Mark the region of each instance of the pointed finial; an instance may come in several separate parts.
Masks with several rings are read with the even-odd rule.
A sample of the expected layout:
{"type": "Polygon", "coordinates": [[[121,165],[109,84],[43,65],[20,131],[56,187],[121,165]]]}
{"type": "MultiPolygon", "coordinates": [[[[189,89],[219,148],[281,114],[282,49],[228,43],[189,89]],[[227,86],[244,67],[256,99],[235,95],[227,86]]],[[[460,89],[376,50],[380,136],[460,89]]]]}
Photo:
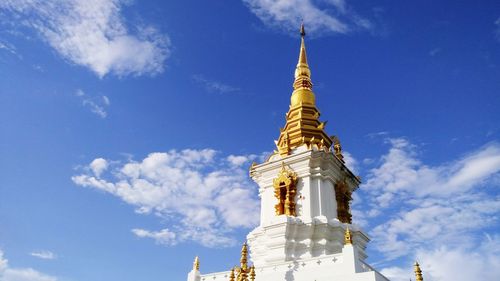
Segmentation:
{"type": "Polygon", "coordinates": [[[250,274],[249,272],[250,278],[250,280],[253,281],[255,280],[256,273],[255,272],[255,268],[256,267],[252,266],[250,268],[250,274]]]}
{"type": "Polygon", "coordinates": [[[351,245],[353,244],[352,235],[351,230],[350,232],[348,225],[346,228],[344,239],[344,244],[347,245],[351,245]]]}
{"type": "Polygon", "coordinates": [[[241,251],[241,255],[240,262],[241,268],[246,270],[247,268],[247,253],[248,255],[247,243],[245,242],[242,247],[241,251]]]}
{"type": "Polygon", "coordinates": [[[414,269],[416,281],[423,281],[422,271],[421,271],[419,263],[416,261],[415,260],[414,269]]]}
{"type": "MultiPolygon", "coordinates": [[[[296,67],[295,74],[295,80],[293,86],[295,90],[300,89],[312,89],[311,74],[308,64],[307,59],[305,43],[304,38],[306,33],[305,32],[304,25],[302,24],[300,29],[301,39],[301,43],[298,62],[296,67]]],[[[311,102],[314,104],[313,99],[307,102],[311,102]]]]}
{"type": "Polygon", "coordinates": [[[199,271],[199,258],[200,257],[196,256],[193,263],[193,270],[199,271]]]}
{"type": "Polygon", "coordinates": [[[229,279],[231,281],[235,281],[235,271],[234,267],[232,268],[231,269],[229,279]]]}

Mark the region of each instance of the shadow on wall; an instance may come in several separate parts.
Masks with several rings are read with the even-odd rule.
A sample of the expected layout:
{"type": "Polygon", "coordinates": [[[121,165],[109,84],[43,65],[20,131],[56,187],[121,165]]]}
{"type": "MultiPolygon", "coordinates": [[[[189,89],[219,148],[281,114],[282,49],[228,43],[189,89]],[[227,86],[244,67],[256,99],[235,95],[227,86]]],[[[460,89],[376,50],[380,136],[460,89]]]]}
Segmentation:
{"type": "Polygon", "coordinates": [[[295,279],[294,275],[294,271],[297,271],[299,267],[299,265],[297,261],[294,261],[293,264],[293,266],[289,265],[289,269],[285,274],[285,280],[288,281],[294,281],[295,279]]]}

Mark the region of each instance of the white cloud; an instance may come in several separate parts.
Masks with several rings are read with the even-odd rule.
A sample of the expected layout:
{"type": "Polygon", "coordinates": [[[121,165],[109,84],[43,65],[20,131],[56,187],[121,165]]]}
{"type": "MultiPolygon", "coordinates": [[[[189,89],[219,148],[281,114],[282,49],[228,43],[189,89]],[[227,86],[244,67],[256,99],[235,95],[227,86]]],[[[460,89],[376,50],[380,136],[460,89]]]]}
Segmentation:
{"type": "Polygon", "coordinates": [[[47,250],[43,250],[41,251],[37,251],[30,253],[30,255],[41,259],[45,259],[50,260],[55,259],[58,257],[52,252],[47,250]]]}
{"type": "Polygon", "coordinates": [[[348,6],[344,0],[324,0],[320,1],[308,0],[243,0],[254,14],[262,20],[265,24],[282,29],[286,31],[297,31],[300,22],[304,21],[307,31],[316,34],[328,32],[345,34],[358,29],[369,29],[373,26],[370,21],[359,16],[348,6]]]}
{"type": "Polygon", "coordinates": [[[347,151],[343,151],[343,153],[345,164],[353,173],[357,173],[359,168],[358,165],[359,165],[357,160],[348,152],[347,151]]]}
{"type": "Polygon", "coordinates": [[[100,177],[101,173],[107,169],[109,164],[108,163],[105,159],[101,158],[95,158],[89,165],[89,166],[93,172],[96,176],[96,177],[100,177]]]}
{"type": "MultiPolygon", "coordinates": [[[[499,182],[500,170],[500,143],[491,143],[452,161],[437,165],[428,165],[419,159],[419,147],[402,138],[387,139],[390,150],[377,161],[366,165],[377,165],[368,171],[366,181],[357,193],[363,203],[354,205],[354,212],[364,225],[370,227],[375,249],[386,257],[385,262],[407,260],[411,256],[418,259],[432,277],[425,280],[465,280],[497,261],[500,247],[498,237],[494,239],[484,239],[484,233],[498,227],[500,208],[499,182]],[[489,250],[495,249],[483,266],[469,261],[468,273],[460,277],[451,274],[453,263],[464,264],[469,260],[474,260],[485,240],[489,241],[489,250]]],[[[407,268],[391,266],[384,270],[388,277],[394,277],[394,280],[407,280],[407,268]]]]}
{"type": "MultiPolygon", "coordinates": [[[[441,246],[434,249],[427,250],[417,249],[415,259],[419,260],[420,266],[423,271],[424,280],[429,281],[445,281],[449,280],[462,281],[476,280],[479,276],[481,280],[497,280],[500,275],[500,267],[497,265],[500,264],[500,240],[496,237],[492,239],[491,237],[482,237],[485,239],[476,247],[458,246],[451,249],[445,246],[441,246]]],[[[413,276],[412,267],[409,263],[404,267],[392,267],[382,270],[382,273],[392,281],[404,281],[408,280],[408,276],[413,276]]]]}
{"type": "Polygon", "coordinates": [[[2,250],[0,250],[0,280],[5,281],[55,281],[59,280],[56,277],[45,274],[35,270],[31,268],[13,268],[9,266],[8,261],[3,255],[4,255],[2,250]]]}
{"type": "MultiPolygon", "coordinates": [[[[197,150],[187,150],[152,153],[139,162],[128,160],[121,164],[115,161],[106,161],[106,165],[102,165],[104,159],[97,158],[86,168],[84,173],[72,177],[73,182],[78,185],[103,190],[116,196],[136,208],[136,212],[144,214],[154,213],[169,223],[169,228],[155,231],[138,228],[132,230],[135,235],[155,239],[159,244],[172,245],[182,241],[193,240],[210,247],[231,245],[235,242],[231,233],[238,228],[248,228],[257,224],[259,216],[259,206],[254,185],[249,180],[246,167],[236,166],[225,157],[219,156],[217,152],[211,149],[197,150]]],[[[231,158],[240,165],[242,157],[233,155],[231,158]]],[[[249,156],[241,156],[249,160],[249,156]]]]}
{"type": "Polygon", "coordinates": [[[92,113],[93,113],[102,118],[106,118],[107,117],[107,113],[106,108],[110,105],[110,101],[108,97],[103,95],[95,97],[91,97],[84,92],[83,90],[79,89],[78,88],[75,95],[80,98],[84,107],[88,107],[92,113]]]}
{"type": "Polygon", "coordinates": [[[227,161],[232,165],[236,167],[239,167],[252,161],[258,158],[257,155],[252,154],[250,155],[230,155],[227,157],[227,161]]]}
{"type": "Polygon", "coordinates": [[[192,75],[192,79],[197,83],[204,87],[205,90],[210,93],[217,93],[222,94],[236,92],[240,90],[239,88],[231,86],[221,82],[209,79],[204,76],[200,74],[192,75]]]}
{"type": "Polygon", "coordinates": [[[130,33],[121,14],[122,5],[130,1],[110,0],[67,1],[61,0],[20,0],[18,1],[0,1],[0,9],[9,12],[10,20],[34,29],[53,48],[64,58],[76,64],[87,67],[101,77],[109,73],[113,73],[120,76],[129,75],[155,74],[163,71],[163,64],[169,53],[169,38],[159,33],[156,29],[150,26],[135,27],[135,34],[130,33]]]}
{"type": "Polygon", "coordinates": [[[167,229],[163,229],[159,231],[150,231],[142,229],[132,229],[132,232],[137,236],[143,238],[147,237],[149,238],[153,238],[157,243],[167,245],[174,245],[177,243],[176,234],[172,232],[167,229]]]}
{"type": "MultiPolygon", "coordinates": [[[[456,161],[438,166],[434,167],[430,167],[422,163],[417,157],[416,147],[404,139],[390,139],[391,148],[388,154],[382,157],[380,166],[370,171],[364,188],[369,190],[378,196],[383,196],[392,195],[397,192],[402,192],[421,197],[432,195],[448,196],[453,193],[470,191],[468,190],[479,185],[485,180],[491,176],[500,172],[500,145],[495,143],[486,146],[479,150],[456,161]]],[[[389,202],[382,198],[379,202],[385,207],[389,202]]]]}

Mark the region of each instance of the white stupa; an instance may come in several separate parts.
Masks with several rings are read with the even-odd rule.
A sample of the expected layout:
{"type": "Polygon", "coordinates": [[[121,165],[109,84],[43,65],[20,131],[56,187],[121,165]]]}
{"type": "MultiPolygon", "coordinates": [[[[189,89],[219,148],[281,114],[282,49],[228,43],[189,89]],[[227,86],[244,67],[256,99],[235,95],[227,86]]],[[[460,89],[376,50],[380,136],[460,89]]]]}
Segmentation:
{"type": "Polygon", "coordinates": [[[286,124],[280,131],[280,136],[276,142],[277,150],[262,164],[253,164],[250,169],[250,176],[258,184],[261,201],[260,224],[246,236],[253,266],[249,266],[247,260],[247,243],[243,247],[239,267],[223,272],[200,274],[199,263],[197,258],[187,281],[346,281],[378,281],[389,280],[365,262],[366,256],[365,249],[369,239],[360,227],[351,223],[350,205],[351,195],[361,182],[344,163],[341,146],[337,137],[326,135],[324,122],[319,121],[320,113],[316,107],[304,41],[305,32],[302,25],[301,32],[301,45],[299,59],[295,73],[294,90],[292,94],[290,108],[286,116],[286,124]]]}

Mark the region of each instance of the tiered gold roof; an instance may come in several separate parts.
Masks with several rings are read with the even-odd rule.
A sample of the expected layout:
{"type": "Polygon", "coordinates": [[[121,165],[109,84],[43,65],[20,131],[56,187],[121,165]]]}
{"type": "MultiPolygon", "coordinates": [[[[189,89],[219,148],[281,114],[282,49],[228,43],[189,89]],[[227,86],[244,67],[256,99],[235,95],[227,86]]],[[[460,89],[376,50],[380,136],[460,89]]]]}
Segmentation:
{"type": "Polygon", "coordinates": [[[295,80],[293,84],[294,90],[292,94],[290,108],[286,116],[286,122],[285,127],[281,129],[280,136],[276,143],[280,155],[284,156],[288,155],[293,149],[306,144],[309,148],[315,145],[321,149],[325,148],[329,151],[334,139],[329,137],[324,130],[326,122],[319,122],[320,113],[315,104],[315,96],[312,89],[311,73],[307,62],[306,49],[304,40],[305,34],[304,26],[302,24],[301,29],[301,44],[298,62],[295,72],[295,80]]]}

